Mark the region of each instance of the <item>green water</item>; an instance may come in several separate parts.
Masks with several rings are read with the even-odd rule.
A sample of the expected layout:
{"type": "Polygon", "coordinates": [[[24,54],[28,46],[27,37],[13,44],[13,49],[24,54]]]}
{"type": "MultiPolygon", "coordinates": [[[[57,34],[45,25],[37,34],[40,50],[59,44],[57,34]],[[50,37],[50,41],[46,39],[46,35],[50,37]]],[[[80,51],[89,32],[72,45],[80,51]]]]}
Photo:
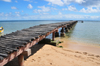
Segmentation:
{"type": "MultiPolygon", "coordinates": [[[[69,38],[67,38],[65,39],[74,40],[87,43],[95,45],[100,45],[100,22],[98,21],[99,22],[95,21],[84,21],[84,23],[78,22],[80,23],[77,23],[73,30],[69,33],[67,33],[67,34],[69,38]]],[[[54,23],[59,22],[65,22],[63,21],[55,21],[57,20],[53,21],[42,21],[44,20],[40,21],[41,20],[37,21],[39,20],[35,20],[31,21],[2,21],[4,22],[0,21],[0,26],[3,26],[4,28],[4,35],[12,32],[16,32],[15,31],[27,28],[37,25],[42,24],[54,23]]],[[[51,37],[51,35],[48,36],[51,37]]]]}

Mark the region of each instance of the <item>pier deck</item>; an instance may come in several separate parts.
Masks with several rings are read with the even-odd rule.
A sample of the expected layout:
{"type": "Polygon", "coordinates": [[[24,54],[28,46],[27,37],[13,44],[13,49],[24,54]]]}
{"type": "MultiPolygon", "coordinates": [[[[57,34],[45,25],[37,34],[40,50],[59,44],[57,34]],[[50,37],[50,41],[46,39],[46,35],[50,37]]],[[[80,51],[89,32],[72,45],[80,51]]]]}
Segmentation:
{"type": "Polygon", "coordinates": [[[26,29],[19,30],[15,32],[9,33],[11,34],[7,34],[5,35],[0,37],[0,66],[2,66],[6,64],[13,59],[21,54],[26,50],[34,45],[43,39],[50,34],[56,32],[59,28],[64,27],[68,25],[70,25],[75,23],[78,21],[69,21],[67,22],[63,22],[55,23],[47,24],[43,24],[36,26],[31,27],[26,29]]]}

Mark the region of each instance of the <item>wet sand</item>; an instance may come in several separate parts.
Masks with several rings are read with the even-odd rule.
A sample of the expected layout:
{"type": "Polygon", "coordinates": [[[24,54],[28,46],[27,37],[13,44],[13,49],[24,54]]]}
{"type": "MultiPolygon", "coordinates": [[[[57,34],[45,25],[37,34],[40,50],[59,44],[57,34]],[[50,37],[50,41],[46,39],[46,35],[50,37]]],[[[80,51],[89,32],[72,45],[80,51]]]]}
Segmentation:
{"type": "Polygon", "coordinates": [[[100,56],[100,46],[94,46],[90,44],[88,44],[81,42],[72,40],[68,40],[65,38],[56,38],[56,40],[62,41],[64,42],[59,45],[64,46],[62,47],[66,48],[74,50],[83,51],[95,54],[99,54],[100,56]]]}

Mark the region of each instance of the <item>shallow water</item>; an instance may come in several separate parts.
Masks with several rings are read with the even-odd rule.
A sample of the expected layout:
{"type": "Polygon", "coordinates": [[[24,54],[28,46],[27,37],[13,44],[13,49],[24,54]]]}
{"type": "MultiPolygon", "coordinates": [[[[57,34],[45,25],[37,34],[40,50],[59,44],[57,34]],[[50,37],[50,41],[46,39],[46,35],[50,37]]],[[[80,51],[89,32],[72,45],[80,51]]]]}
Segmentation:
{"type": "MultiPolygon", "coordinates": [[[[78,22],[80,23],[77,23],[73,30],[71,32],[67,33],[66,34],[68,38],[65,39],[69,40],[73,40],[74,42],[74,40],[79,42],[83,42],[89,44],[95,45],[99,46],[100,44],[100,22],[98,21],[99,22],[95,21],[84,21],[84,23],[78,22]]],[[[63,21],[55,21],[57,20],[52,21],[48,20],[50,21],[36,20],[27,21],[29,20],[25,21],[2,21],[4,22],[0,21],[0,26],[3,26],[4,28],[4,34],[9,34],[7,33],[15,32],[15,31],[27,28],[37,25],[42,24],[54,23],[59,22],[65,22],[63,21]]],[[[51,35],[47,36],[50,38],[51,38],[51,35]]]]}
{"type": "Polygon", "coordinates": [[[70,34],[69,40],[75,40],[81,42],[86,42],[84,43],[90,44],[91,43],[93,45],[100,45],[100,22],[90,22],[84,21],[84,23],[77,23],[77,24],[74,28],[69,34],[70,34]]]}

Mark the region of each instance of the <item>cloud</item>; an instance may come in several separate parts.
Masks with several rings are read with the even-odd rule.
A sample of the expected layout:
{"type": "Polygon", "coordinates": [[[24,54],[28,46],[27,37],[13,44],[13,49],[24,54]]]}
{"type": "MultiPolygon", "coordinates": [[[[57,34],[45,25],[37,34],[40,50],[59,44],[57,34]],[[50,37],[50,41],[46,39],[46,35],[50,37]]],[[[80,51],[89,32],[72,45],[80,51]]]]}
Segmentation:
{"type": "Polygon", "coordinates": [[[55,8],[51,7],[51,10],[58,10],[55,8]]]}
{"type": "Polygon", "coordinates": [[[63,0],[64,4],[68,5],[73,2],[76,3],[81,4],[85,2],[85,0],[63,0]]]}
{"type": "Polygon", "coordinates": [[[17,0],[14,2],[18,3],[18,1],[17,0]]]}
{"type": "Polygon", "coordinates": [[[32,0],[22,0],[24,1],[33,2],[32,0]]]}
{"type": "Polygon", "coordinates": [[[96,20],[100,19],[100,16],[97,16],[85,15],[71,14],[62,14],[60,11],[57,15],[47,14],[49,13],[44,13],[41,15],[42,14],[36,15],[32,15],[24,14],[20,14],[20,12],[15,12],[15,14],[10,12],[11,13],[0,13],[0,20],[5,20],[5,18],[8,18],[6,20],[20,20],[18,19],[23,20],[30,20],[28,19],[33,20],[37,20],[35,19],[40,20],[45,20],[49,19],[56,20],[82,20],[80,19],[85,20],[87,20],[92,19],[90,20],[94,19],[96,20]]]}
{"type": "Polygon", "coordinates": [[[98,8],[93,9],[93,7],[88,7],[87,9],[83,8],[78,12],[89,13],[95,13],[100,12],[100,9],[98,8]]]}
{"type": "Polygon", "coordinates": [[[63,0],[64,4],[68,5],[74,2],[75,3],[76,3],[82,6],[89,7],[100,7],[100,0],[63,0]]]}
{"type": "Polygon", "coordinates": [[[35,14],[36,13],[47,12],[51,11],[50,10],[50,8],[48,7],[43,6],[39,6],[37,7],[41,9],[37,9],[33,10],[35,14]]]}
{"type": "Polygon", "coordinates": [[[87,7],[100,7],[100,0],[85,0],[85,2],[80,4],[81,5],[87,7]]]}
{"type": "Polygon", "coordinates": [[[60,12],[57,14],[62,15],[62,13],[60,12]]]}
{"type": "Polygon", "coordinates": [[[50,3],[47,4],[52,5],[50,4],[55,5],[60,5],[58,6],[68,5],[73,2],[76,3],[81,4],[87,2],[84,0],[44,0],[50,3]]]}
{"type": "Polygon", "coordinates": [[[70,11],[77,11],[76,7],[74,6],[69,6],[68,9],[70,11]]]}
{"type": "Polygon", "coordinates": [[[26,1],[31,1],[29,0],[23,0],[26,1]]]}
{"type": "Polygon", "coordinates": [[[14,13],[19,14],[21,12],[16,12],[14,13]]]}
{"type": "Polygon", "coordinates": [[[50,4],[55,5],[63,6],[65,4],[60,0],[44,0],[48,2],[49,2],[49,6],[50,4]]]}
{"type": "Polygon", "coordinates": [[[12,6],[11,9],[18,9],[14,6],[12,6]]]}
{"type": "Polygon", "coordinates": [[[75,2],[81,4],[87,2],[84,0],[74,0],[75,2]]]}
{"type": "Polygon", "coordinates": [[[34,8],[33,7],[30,3],[27,7],[30,9],[34,8]]]}
{"type": "Polygon", "coordinates": [[[14,13],[18,16],[20,16],[20,12],[16,12],[14,13]]]}
{"type": "Polygon", "coordinates": [[[49,5],[60,5],[58,6],[68,5],[72,3],[76,3],[82,6],[87,7],[100,7],[100,0],[44,0],[47,1],[49,5]]]}
{"type": "Polygon", "coordinates": [[[0,12],[0,16],[3,16],[4,15],[3,11],[1,14],[0,12]]]}
{"type": "Polygon", "coordinates": [[[24,12],[23,9],[22,12],[24,12]]]}
{"type": "Polygon", "coordinates": [[[65,10],[69,10],[66,8],[62,8],[63,12],[65,10]]]}
{"type": "Polygon", "coordinates": [[[10,0],[2,0],[0,1],[11,2],[11,0],[10,0]]]}

